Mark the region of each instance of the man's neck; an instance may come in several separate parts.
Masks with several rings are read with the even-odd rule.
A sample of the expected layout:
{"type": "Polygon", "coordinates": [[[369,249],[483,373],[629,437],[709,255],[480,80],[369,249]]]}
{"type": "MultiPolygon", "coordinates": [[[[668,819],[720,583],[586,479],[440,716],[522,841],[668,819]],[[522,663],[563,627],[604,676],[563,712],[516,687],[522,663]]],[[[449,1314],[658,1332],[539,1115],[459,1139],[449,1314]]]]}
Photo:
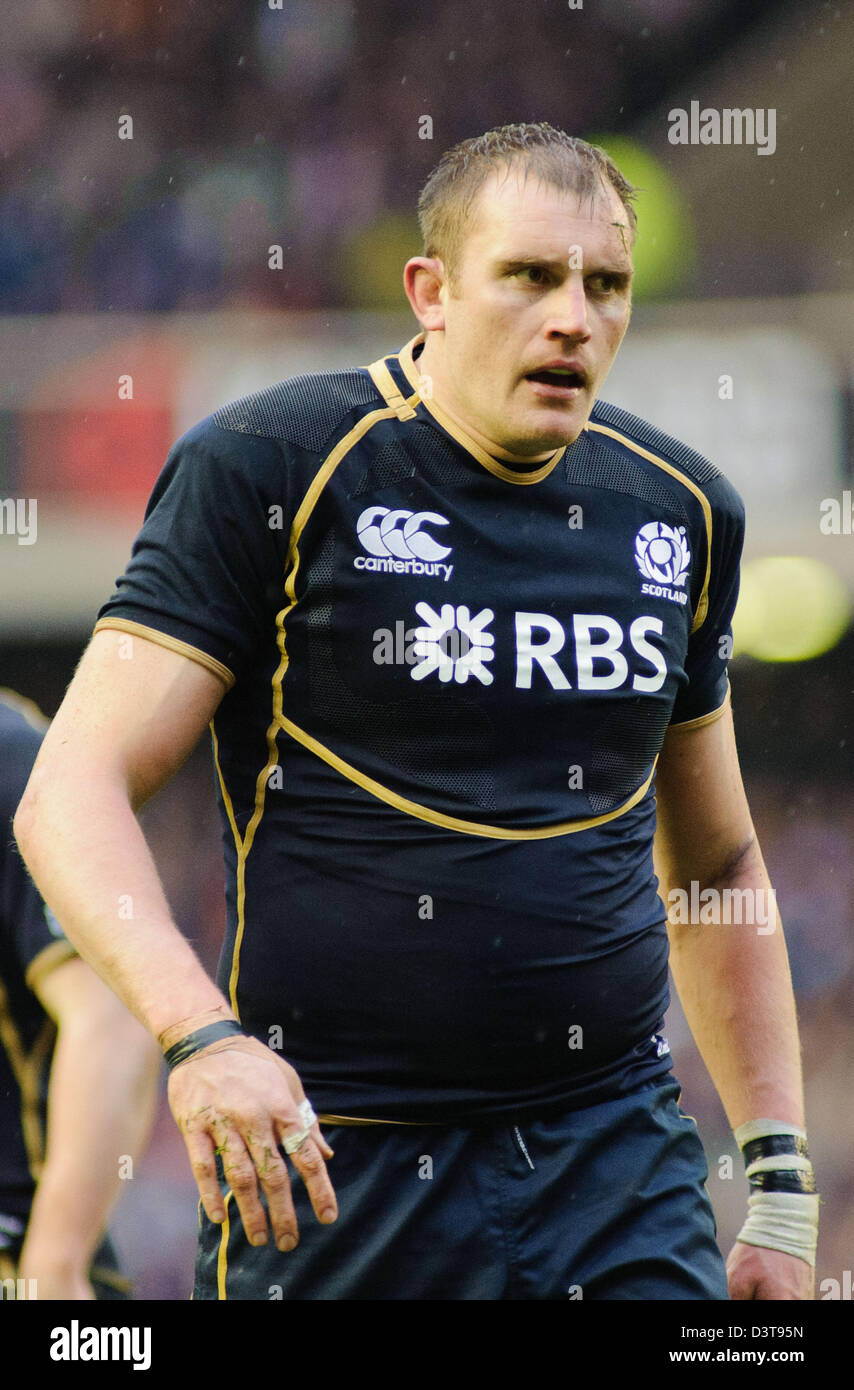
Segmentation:
{"type": "Polygon", "coordinates": [[[534,455],[522,455],[507,450],[480,432],[465,419],[457,409],[450,392],[443,390],[442,364],[436,361],[435,346],[431,352],[431,341],[429,333],[422,347],[413,350],[413,361],[420,375],[431,380],[430,398],[453,422],[460,431],[468,436],[483,450],[498,461],[524,467],[529,466],[533,467],[546,461],[554,455],[555,449],[551,448],[534,455]]]}

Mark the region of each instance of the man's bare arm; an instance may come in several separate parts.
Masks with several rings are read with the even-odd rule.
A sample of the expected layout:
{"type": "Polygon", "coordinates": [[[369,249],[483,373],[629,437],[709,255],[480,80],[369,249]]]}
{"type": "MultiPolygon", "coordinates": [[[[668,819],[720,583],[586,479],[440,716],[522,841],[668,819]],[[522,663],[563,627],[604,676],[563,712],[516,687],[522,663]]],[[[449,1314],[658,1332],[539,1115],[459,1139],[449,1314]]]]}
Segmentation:
{"type": "MultiPolygon", "coordinates": [[[[709,923],[668,923],[673,977],[691,1030],[733,1128],[763,1117],[804,1127],[804,1102],[795,1004],[783,931],[748,806],[738,762],[730,708],[713,724],[691,729],[671,729],[666,736],[657,773],[658,827],[655,845],[656,870],[665,907],[673,888],[690,895],[692,881],[698,894],[711,887],[719,892],[718,905],[725,904],[724,890],[748,890],[753,907],[753,923],[721,920],[728,914],[708,907],[709,923]],[[769,922],[756,922],[770,911],[769,922]]],[[[737,1243],[728,1261],[732,1297],[810,1298],[814,1272],[807,1262],[782,1252],[737,1243]]]]}
{"type": "MultiPolygon", "coordinates": [[[[165,1049],[205,1023],[234,1014],[174,923],[135,812],[178,770],[200,738],[225,693],[224,683],[203,665],[156,643],[134,636],[128,659],[127,635],[106,629],[94,636],[43,743],[14,823],[16,839],[40,892],[79,951],[165,1049]]],[[[274,1235],[284,1249],[296,1243],[297,1227],[287,1170],[277,1148],[284,1138],[304,1129],[297,1107],[305,1097],[298,1075],[286,1062],[254,1039],[233,1038],[213,1044],[172,1071],[169,1083],[170,1105],[184,1137],[205,1210],[212,1221],[223,1221],[226,1211],[214,1169],[218,1151],[250,1240],[264,1243],[268,1225],[256,1190],[259,1178],[267,1196],[274,1235]]],[[[334,1221],[337,1207],[323,1159],[332,1153],[315,1123],[310,1137],[292,1156],[320,1220],[334,1221]]]]}
{"type": "MultiPolygon", "coordinates": [[[[698,1045],[733,1129],[763,1114],[804,1126],[803,1097],[797,1023],[786,947],[780,920],[772,915],[775,930],[761,932],[750,923],[668,924],[672,969],[679,996],[698,1045]]],[[[672,729],[666,737],[657,771],[658,828],[655,845],[656,868],[666,906],[670,889],[706,888],[748,890],[760,917],[775,900],[767,895],[771,887],[751,818],[739,768],[730,709],[718,721],[697,729],[672,729]]]]}
{"type": "Polygon", "coordinates": [[[134,636],[129,660],[123,656],[127,635],[109,630],[95,634],[43,742],[13,824],[16,838],[36,884],[72,942],[155,1037],[186,1016],[215,1008],[231,1011],[223,997],[175,926],[135,812],[179,769],[197,743],[225,693],[222,681],[201,665],[167,649],[134,636]]]}
{"type": "Polygon", "coordinates": [[[37,980],[34,991],[59,1028],[50,1071],[45,1159],[33,1204],[18,1270],[19,1277],[36,1279],[39,1299],[68,1299],[92,1297],[88,1271],[120,1185],[120,1159],[136,1160],[147,1141],[156,1104],[160,1054],[153,1040],[85,961],[75,958],[65,960],[37,980]]]}

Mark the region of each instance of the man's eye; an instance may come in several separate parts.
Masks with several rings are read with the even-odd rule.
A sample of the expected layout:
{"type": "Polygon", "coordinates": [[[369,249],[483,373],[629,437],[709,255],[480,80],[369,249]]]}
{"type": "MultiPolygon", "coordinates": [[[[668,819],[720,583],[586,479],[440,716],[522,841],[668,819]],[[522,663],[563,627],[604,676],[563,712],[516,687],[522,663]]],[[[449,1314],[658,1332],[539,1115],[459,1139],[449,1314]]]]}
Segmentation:
{"type": "Polygon", "coordinates": [[[612,293],[618,289],[618,281],[616,277],[606,274],[601,274],[590,277],[587,282],[588,286],[592,289],[593,293],[599,294],[606,293],[612,293]]]}
{"type": "Polygon", "coordinates": [[[521,267],[517,273],[523,277],[530,277],[529,283],[538,284],[546,283],[547,277],[547,272],[544,267],[536,265],[521,267]]]}

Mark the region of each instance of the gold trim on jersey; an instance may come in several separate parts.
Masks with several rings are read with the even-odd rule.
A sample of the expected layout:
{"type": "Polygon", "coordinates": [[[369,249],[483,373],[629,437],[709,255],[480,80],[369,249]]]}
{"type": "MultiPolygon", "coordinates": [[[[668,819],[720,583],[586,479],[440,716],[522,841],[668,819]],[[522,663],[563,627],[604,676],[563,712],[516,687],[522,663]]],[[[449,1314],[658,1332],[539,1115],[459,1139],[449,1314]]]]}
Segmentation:
{"type": "MultiPolygon", "coordinates": [[[[401,350],[398,359],[406,378],[414,388],[421,402],[443,428],[449,434],[488,471],[501,480],[521,485],[530,485],[538,483],[550,474],[566,450],[563,444],[541,464],[539,468],[524,472],[506,466],[479,446],[430,396],[422,395],[420,384],[423,379],[414,363],[413,348],[425,340],[425,333],[419,333],[401,350]]],[[[501,454],[507,461],[530,465],[531,461],[502,450],[501,454]]]]}
{"type": "Polygon", "coordinates": [[[32,1177],[37,1183],[43,1166],[45,1142],[41,1116],[40,1082],[41,1072],[56,1037],[55,1025],[47,1016],[28,1054],[24,1048],[19,1031],[12,1016],[5,987],[0,980],[0,1042],[6,1053],[20,1093],[21,1127],[28,1165],[32,1177]]]}
{"type": "Polygon", "coordinates": [[[667,729],[686,730],[697,729],[717,722],[724,714],[731,701],[731,692],[729,685],[724,699],[720,706],[704,715],[688,720],[677,723],[671,723],[667,729]]]}
{"type": "Polygon", "coordinates": [[[215,718],[210,721],[210,728],[212,739],[214,760],[227,815],[237,850],[240,854],[242,841],[236,823],[232,800],[226,785],[219,758],[219,744],[215,728],[215,718]]]}
{"type": "Polygon", "coordinates": [[[282,716],[279,726],[298,742],[345,776],[384,802],[405,813],[438,826],[468,834],[500,839],[517,840],[531,840],[573,833],[596,827],[620,816],[629,810],[641,800],[650,786],[655,771],[656,759],[646,780],[628,799],[613,811],[585,819],[529,829],[504,828],[450,816],[401,796],[346,762],[288,719],[282,716]]]}
{"type": "Polygon", "coordinates": [[[214,762],[226,812],[237,852],[236,888],[237,894],[237,924],[229,987],[230,1002],[236,1018],[240,1021],[240,1017],[236,997],[236,988],[239,965],[239,953],[243,932],[245,909],[245,863],[244,844],[237,827],[232,798],[227,787],[219,756],[219,744],[216,732],[214,716],[209,725],[212,739],[214,762]]]}
{"type": "Polygon", "coordinates": [[[406,400],[398,389],[384,358],[379,359],[367,368],[378,390],[389,406],[394,409],[399,419],[403,421],[416,417],[416,411],[411,403],[406,400]]]}
{"type": "Polygon", "coordinates": [[[621,432],[611,427],[588,421],[587,430],[605,434],[634,451],[675,478],[695,495],[701,504],[705,520],[707,536],[707,552],[705,576],[691,631],[695,632],[705,620],[708,610],[708,591],[710,579],[712,542],[712,517],[710,504],[700,487],[674,465],[652,453],[621,432]]]}
{"type": "Polygon", "coordinates": [[[157,629],[135,621],[107,615],[96,623],[93,632],[111,629],[138,635],[159,645],[191,659],[205,667],[225,682],[227,690],[235,684],[235,677],[229,668],[202,650],[194,646],[157,629]]]}
{"type": "Polygon", "coordinates": [[[431,1122],[423,1121],[415,1122],[399,1120],[390,1120],[360,1117],[352,1117],[325,1113],[317,1115],[318,1123],[323,1124],[356,1126],[379,1125],[389,1125],[396,1126],[401,1125],[418,1127],[422,1125],[441,1125],[442,1122],[431,1122]]]}
{"type": "Polygon", "coordinates": [[[226,1283],[227,1271],[227,1253],[230,1230],[229,1203],[233,1195],[232,1191],[228,1189],[225,1195],[225,1216],[221,1229],[220,1245],[217,1260],[217,1292],[219,1301],[227,1301],[226,1283]]]}

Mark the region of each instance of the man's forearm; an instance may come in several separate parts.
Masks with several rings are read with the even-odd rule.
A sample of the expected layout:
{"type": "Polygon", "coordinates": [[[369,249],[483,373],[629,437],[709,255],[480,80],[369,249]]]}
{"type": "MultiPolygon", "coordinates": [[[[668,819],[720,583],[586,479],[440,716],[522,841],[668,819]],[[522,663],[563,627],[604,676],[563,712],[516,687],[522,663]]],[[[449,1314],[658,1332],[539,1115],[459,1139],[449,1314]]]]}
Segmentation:
{"type": "Polygon", "coordinates": [[[140,1025],[113,1001],[113,1006],[94,1016],[71,1018],[61,1023],[52,1062],[49,1089],[46,1158],[33,1204],[19,1271],[27,1277],[85,1274],[106,1227],[108,1216],[122,1177],[133,1178],[132,1165],[147,1140],[156,1103],[159,1051],[140,1025]]]}
{"type": "Polygon", "coordinates": [[[16,839],[37,887],[77,949],[137,1017],[157,1037],[182,1021],[212,1009],[231,1017],[231,1009],[174,923],[149,849],[123,788],[93,769],[72,767],[47,779],[35,777],[14,820],[16,839]]]}
{"type": "MultiPolygon", "coordinates": [[[[727,912],[718,910],[712,923],[670,924],[671,966],[678,993],[695,1041],[712,1078],[733,1129],[750,1120],[765,1117],[804,1126],[803,1089],[796,1013],[784,935],[759,848],[755,841],[731,876],[698,887],[718,889],[718,904],[727,903],[723,890],[749,890],[754,906],[771,906],[767,927],[754,915],[754,924],[720,921],[727,912]]],[[[680,884],[681,889],[690,896],[690,885],[680,884]]],[[[661,892],[668,906],[664,884],[661,892]]],[[[703,915],[713,915],[708,906],[703,915]]]]}

